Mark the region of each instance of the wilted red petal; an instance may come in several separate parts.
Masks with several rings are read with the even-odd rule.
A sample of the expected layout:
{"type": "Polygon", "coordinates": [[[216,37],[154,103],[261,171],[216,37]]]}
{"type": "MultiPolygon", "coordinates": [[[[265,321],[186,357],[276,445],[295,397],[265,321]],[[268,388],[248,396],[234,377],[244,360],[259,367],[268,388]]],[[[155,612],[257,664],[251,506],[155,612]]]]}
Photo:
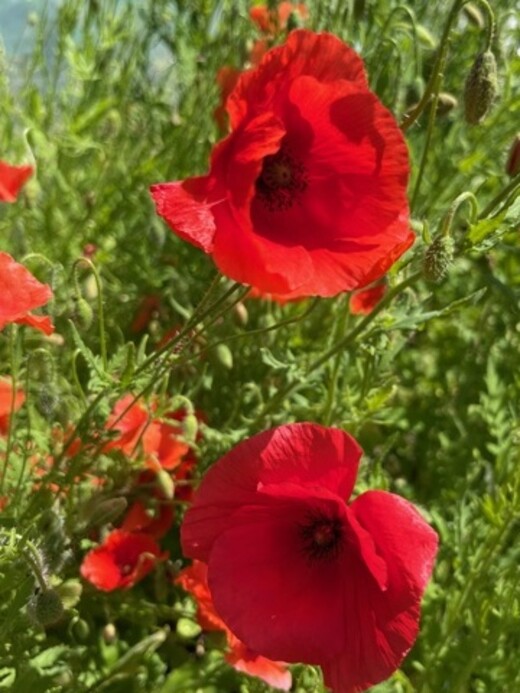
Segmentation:
{"type": "Polygon", "coordinates": [[[49,334],[52,330],[52,324],[48,317],[30,315],[28,311],[46,304],[52,297],[52,292],[49,286],[42,284],[22,265],[18,263],[7,253],[0,252],[0,331],[9,323],[15,322],[28,324],[49,334]]]}
{"type": "Polygon", "coordinates": [[[197,492],[193,506],[187,512],[181,531],[184,554],[207,562],[212,543],[222,530],[229,525],[232,512],[243,505],[257,502],[258,486],[285,482],[304,485],[311,485],[337,493],[339,497],[347,500],[353,489],[362,450],[353,438],[339,429],[326,428],[310,423],[297,423],[266,431],[240,443],[210,468],[197,492]]]}
{"type": "Polygon", "coordinates": [[[21,188],[32,174],[34,169],[31,165],[12,166],[1,160],[0,161],[0,202],[7,202],[11,203],[15,201],[21,188]]]}

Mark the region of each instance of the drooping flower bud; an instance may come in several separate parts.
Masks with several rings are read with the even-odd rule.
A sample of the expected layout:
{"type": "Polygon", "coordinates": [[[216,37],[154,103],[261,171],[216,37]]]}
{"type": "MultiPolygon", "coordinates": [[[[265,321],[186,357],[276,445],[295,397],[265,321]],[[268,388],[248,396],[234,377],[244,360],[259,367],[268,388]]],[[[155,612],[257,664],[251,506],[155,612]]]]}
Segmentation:
{"type": "Polygon", "coordinates": [[[506,165],[506,171],[509,176],[514,177],[520,173],[520,133],[516,135],[511,147],[506,165]]]}
{"type": "Polygon", "coordinates": [[[40,592],[35,598],[34,605],[34,617],[39,624],[44,627],[50,626],[60,621],[64,613],[64,607],[60,596],[56,590],[52,589],[48,589],[40,592]]]}
{"type": "Polygon", "coordinates": [[[486,50],[477,56],[466,79],[464,95],[465,117],[466,121],[472,125],[482,122],[492,107],[498,93],[498,87],[497,68],[495,56],[490,50],[486,50]]]}
{"type": "Polygon", "coordinates": [[[439,93],[437,111],[437,115],[442,116],[446,115],[458,106],[458,101],[452,94],[445,92],[439,93]]]}
{"type": "Polygon", "coordinates": [[[454,242],[450,235],[439,234],[435,238],[432,243],[427,249],[423,259],[423,274],[426,280],[431,282],[438,283],[445,277],[453,261],[454,251],[454,242]]]}
{"type": "Polygon", "coordinates": [[[481,30],[485,28],[485,21],[483,16],[481,12],[477,6],[473,2],[469,2],[464,5],[462,9],[468,20],[470,22],[481,30]]]}
{"type": "Polygon", "coordinates": [[[86,331],[91,327],[94,315],[92,307],[82,296],[75,298],[72,316],[74,322],[81,330],[86,331]]]}

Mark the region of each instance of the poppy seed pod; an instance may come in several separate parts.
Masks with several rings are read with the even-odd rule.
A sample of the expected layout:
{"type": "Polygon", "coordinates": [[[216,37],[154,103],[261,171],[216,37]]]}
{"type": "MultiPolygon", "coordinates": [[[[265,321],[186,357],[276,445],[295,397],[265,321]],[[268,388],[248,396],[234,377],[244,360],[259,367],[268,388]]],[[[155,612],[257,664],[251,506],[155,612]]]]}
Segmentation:
{"type": "Polygon", "coordinates": [[[497,68],[495,56],[489,49],[477,56],[466,79],[464,95],[465,116],[466,122],[472,125],[482,122],[489,112],[493,105],[498,93],[498,87],[497,68]]]}

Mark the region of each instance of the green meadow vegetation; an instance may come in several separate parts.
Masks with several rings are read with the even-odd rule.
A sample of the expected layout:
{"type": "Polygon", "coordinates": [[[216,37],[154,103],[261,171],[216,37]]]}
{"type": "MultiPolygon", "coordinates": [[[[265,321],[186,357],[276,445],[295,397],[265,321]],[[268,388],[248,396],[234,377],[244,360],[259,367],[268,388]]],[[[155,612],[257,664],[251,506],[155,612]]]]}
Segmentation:
{"type": "MultiPolygon", "coordinates": [[[[102,592],[80,576],[82,558],[120,521],[143,461],[105,444],[113,439],[105,424],[115,404],[130,392],[144,401],[160,401],[159,412],[184,411],[180,437],[196,461],[187,482],[167,475],[162,484],[196,485],[213,462],[240,441],[271,427],[302,420],[338,427],[354,435],[364,450],[355,493],[378,487],[412,501],[439,535],[439,555],[423,601],[419,637],[397,673],[371,690],[381,693],[511,693],[520,690],[520,670],[515,656],[520,648],[520,424],[519,420],[520,286],[520,174],[506,168],[520,122],[518,13],[510,1],[433,3],[426,0],[316,0],[307,2],[308,18],[292,18],[312,30],[332,32],[352,46],[365,61],[370,87],[402,125],[410,154],[411,175],[408,191],[415,244],[388,272],[389,292],[369,315],[353,315],[348,294],[283,303],[247,296],[247,289],[218,274],[209,256],[174,235],[154,210],[149,185],[206,173],[212,147],[222,136],[212,115],[221,98],[215,75],[225,65],[243,69],[260,29],[249,18],[249,0],[64,0],[32,12],[20,43],[5,35],[0,60],[0,159],[34,165],[35,171],[14,204],[0,205],[0,247],[52,288],[54,297],[44,309],[56,326],[51,337],[13,323],[0,332],[1,373],[25,392],[25,400],[0,436],[0,496],[7,499],[0,515],[0,688],[17,693],[142,693],[265,693],[276,690],[261,680],[235,671],[223,660],[224,641],[220,633],[204,633],[196,620],[195,604],[173,580],[185,562],[178,534],[186,499],[175,498],[175,521],[160,543],[170,557],[131,589],[102,592]],[[488,40],[497,65],[497,93],[481,123],[466,122],[464,83],[488,40]],[[38,607],[42,590],[57,596],[59,616],[47,618],[38,607]],[[69,457],[67,444],[80,438],[82,448],[69,457]],[[453,242],[448,250],[438,241],[447,229],[453,242]]],[[[292,665],[293,691],[301,693],[326,691],[318,667],[292,665]]],[[[281,30],[271,41],[281,44],[287,33],[281,30]]]]}

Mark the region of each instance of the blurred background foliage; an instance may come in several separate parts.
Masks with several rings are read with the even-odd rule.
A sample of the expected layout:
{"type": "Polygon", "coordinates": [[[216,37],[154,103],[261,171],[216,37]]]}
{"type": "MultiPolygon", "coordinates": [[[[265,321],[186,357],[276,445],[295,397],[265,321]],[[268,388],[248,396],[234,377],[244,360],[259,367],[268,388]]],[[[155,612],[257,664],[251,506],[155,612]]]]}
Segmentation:
{"type": "MultiPolygon", "coordinates": [[[[519,201],[510,199],[508,210],[494,220],[484,242],[470,245],[468,211],[463,207],[453,226],[458,253],[445,281],[436,285],[423,281],[404,291],[352,346],[309,373],[309,365],[361,319],[349,314],[347,297],[281,305],[268,301],[246,299],[218,319],[157,382],[157,390],[187,396],[207,419],[199,449],[200,472],[233,444],[260,428],[293,420],[310,420],[340,426],[359,438],[365,452],[358,490],[376,486],[400,493],[418,504],[441,535],[441,550],[435,577],[425,599],[420,638],[400,673],[374,689],[383,693],[440,691],[482,693],[520,690],[520,673],[514,654],[520,646],[519,552],[520,487],[518,399],[519,395],[520,307],[519,201]],[[269,411],[271,399],[290,384],[294,391],[269,411]],[[291,324],[267,331],[281,321],[295,318],[291,324]]],[[[38,169],[18,203],[0,209],[0,246],[25,263],[56,292],[50,309],[62,338],[44,342],[29,331],[14,344],[3,336],[0,342],[4,375],[14,364],[31,391],[30,413],[19,416],[16,435],[31,436],[37,450],[50,450],[49,425],[58,422],[64,429],[84,411],[78,387],[90,397],[101,389],[91,362],[99,356],[97,288],[90,272],[72,268],[77,257],[91,257],[102,278],[108,351],[112,356],[113,399],[125,392],[119,376],[131,342],[150,351],[170,330],[179,328],[204,294],[216,271],[203,253],[177,239],[155,215],[148,191],[149,184],[206,172],[211,148],[220,136],[212,114],[220,100],[215,75],[224,64],[242,68],[259,31],[249,19],[247,0],[141,0],[66,0],[44,3],[8,1],[1,6],[0,125],[1,157],[11,162],[34,161],[38,169]],[[94,311],[93,327],[83,324],[77,307],[81,299],[94,311]],[[74,381],[72,343],[83,353],[74,381]],[[73,319],[81,341],[74,341],[68,321],[73,319]],[[29,363],[37,346],[46,356],[29,363]]],[[[55,511],[53,495],[40,493],[35,504],[30,476],[25,472],[18,516],[0,515],[0,687],[15,691],[148,691],[200,693],[267,691],[267,686],[227,669],[210,638],[202,655],[198,635],[179,627],[179,613],[193,619],[192,605],[173,588],[161,599],[152,579],[142,589],[108,596],[85,591],[68,623],[46,631],[30,620],[25,608],[32,598],[34,583],[18,553],[16,536],[42,532],[32,519],[55,511]],[[82,637],[73,629],[79,618],[89,625],[82,637]],[[118,636],[111,639],[105,629],[116,620],[118,636]]],[[[459,193],[472,191],[483,211],[510,182],[504,166],[520,120],[518,13],[509,0],[494,0],[497,28],[493,48],[498,62],[500,95],[485,122],[472,128],[463,121],[464,81],[476,56],[485,46],[486,11],[477,3],[464,7],[454,22],[441,91],[450,95],[428,134],[428,110],[406,132],[412,163],[410,190],[418,236],[414,250],[392,272],[390,283],[420,264],[428,238],[459,193]],[[416,182],[429,135],[423,180],[416,182]]],[[[334,32],[363,55],[372,88],[399,120],[424,94],[451,4],[416,0],[317,0],[307,3],[309,28],[334,32]]],[[[295,666],[295,691],[322,691],[317,672],[295,666]]],[[[61,580],[73,579],[78,565],[55,569],[61,580]]],[[[67,505],[65,525],[73,525],[77,507],[67,505]]],[[[48,541],[68,541],[61,526],[48,541]]],[[[82,555],[77,535],[68,550],[82,555]]],[[[108,469],[116,489],[122,473],[108,469]]],[[[178,557],[177,537],[172,538],[171,552],[178,557]]],[[[100,423],[109,411],[107,403],[98,414],[100,423]]]]}

